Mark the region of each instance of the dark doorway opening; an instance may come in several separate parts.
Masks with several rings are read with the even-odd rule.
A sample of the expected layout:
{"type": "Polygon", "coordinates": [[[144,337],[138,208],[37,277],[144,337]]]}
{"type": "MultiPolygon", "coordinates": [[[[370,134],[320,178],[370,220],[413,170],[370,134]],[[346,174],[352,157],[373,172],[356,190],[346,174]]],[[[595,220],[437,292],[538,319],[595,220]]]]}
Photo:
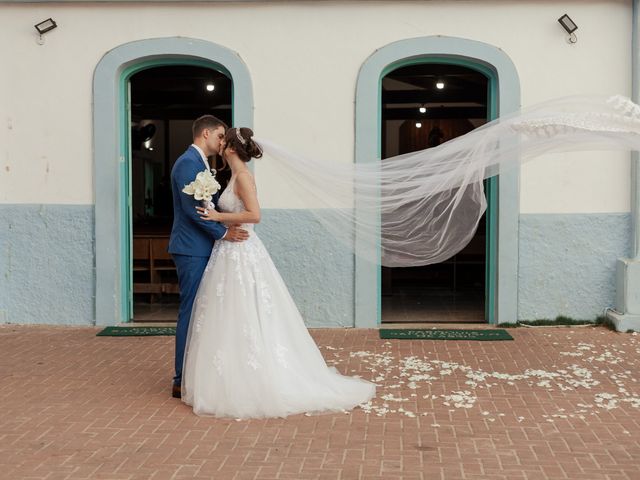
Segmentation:
{"type": "MultiPolygon", "coordinates": [[[[174,65],[149,68],[133,75],[130,79],[131,162],[130,185],[131,207],[133,282],[133,320],[137,322],[152,321],[176,321],[179,301],[177,278],[173,262],[166,250],[173,220],[173,211],[170,175],[174,162],[192,143],[191,127],[194,120],[203,114],[212,114],[230,125],[232,120],[232,81],[225,75],[210,68],[186,65],[174,65]]],[[[217,178],[224,189],[230,175],[228,171],[221,171],[222,166],[219,158],[210,160],[210,165],[218,170],[217,178]]]]}
{"type": "MultiPolygon", "coordinates": [[[[470,68],[457,65],[434,63],[425,63],[399,68],[386,75],[382,81],[382,119],[381,126],[382,160],[393,156],[433,147],[464,134],[486,123],[488,116],[489,81],[486,76],[470,68]]],[[[487,233],[485,216],[483,216],[475,236],[464,250],[446,261],[437,264],[419,267],[395,268],[381,267],[382,323],[432,322],[436,323],[459,322],[485,322],[485,288],[487,263],[486,252],[487,233]]]]}

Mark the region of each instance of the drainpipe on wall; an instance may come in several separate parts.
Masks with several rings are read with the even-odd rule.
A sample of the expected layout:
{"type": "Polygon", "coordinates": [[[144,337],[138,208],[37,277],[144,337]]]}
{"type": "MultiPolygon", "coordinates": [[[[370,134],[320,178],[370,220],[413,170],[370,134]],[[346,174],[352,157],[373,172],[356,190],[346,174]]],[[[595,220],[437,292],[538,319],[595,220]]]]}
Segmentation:
{"type": "MultiPolygon", "coordinates": [[[[614,324],[617,330],[625,332],[629,330],[640,331],[640,194],[638,190],[640,186],[640,156],[639,152],[633,152],[631,159],[631,208],[632,230],[632,258],[618,258],[616,272],[616,311],[608,311],[607,316],[614,324]]],[[[640,36],[638,31],[640,18],[640,0],[633,0],[632,14],[633,18],[632,43],[632,100],[637,104],[640,99],[640,36]]]]}

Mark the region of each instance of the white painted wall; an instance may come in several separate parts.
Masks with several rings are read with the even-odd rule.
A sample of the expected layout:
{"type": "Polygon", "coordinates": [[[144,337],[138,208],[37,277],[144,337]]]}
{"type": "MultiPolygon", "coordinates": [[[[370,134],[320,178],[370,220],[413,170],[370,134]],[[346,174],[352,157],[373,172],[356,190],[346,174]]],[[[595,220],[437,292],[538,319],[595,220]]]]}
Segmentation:
{"type": "MultiPolygon", "coordinates": [[[[93,204],[92,129],[92,77],[95,66],[107,51],[124,43],[145,38],[185,36],[211,41],[235,50],[249,67],[254,87],[256,134],[273,140],[299,152],[349,162],[353,160],[355,83],[360,66],[375,50],[396,40],[429,35],[457,36],[489,43],[503,49],[515,64],[520,76],[524,106],[562,95],[582,93],[631,93],[631,2],[622,0],[541,2],[505,1],[362,2],[191,4],[32,4],[0,6],[0,203],[93,204]],[[577,45],[569,45],[556,19],[566,11],[579,26],[577,45]],[[52,16],[60,26],[46,36],[46,45],[36,45],[34,23],[52,16]]],[[[629,169],[627,153],[565,155],[562,162],[551,156],[524,166],[521,184],[521,212],[616,212],[629,210],[629,169]]],[[[257,168],[263,207],[292,207],[292,201],[283,194],[265,162],[257,168]]]]}

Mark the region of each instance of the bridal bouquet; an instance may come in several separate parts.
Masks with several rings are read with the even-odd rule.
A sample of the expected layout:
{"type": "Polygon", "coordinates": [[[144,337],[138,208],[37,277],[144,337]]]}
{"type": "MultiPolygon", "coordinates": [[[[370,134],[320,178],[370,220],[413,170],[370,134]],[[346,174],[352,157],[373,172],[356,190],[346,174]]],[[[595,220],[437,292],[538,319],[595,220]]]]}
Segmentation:
{"type": "Polygon", "coordinates": [[[208,170],[203,171],[198,173],[194,181],[184,187],[182,191],[189,195],[193,195],[196,200],[200,200],[206,208],[210,208],[210,203],[214,194],[220,190],[221,186],[215,179],[215,175],[208,170]]]}

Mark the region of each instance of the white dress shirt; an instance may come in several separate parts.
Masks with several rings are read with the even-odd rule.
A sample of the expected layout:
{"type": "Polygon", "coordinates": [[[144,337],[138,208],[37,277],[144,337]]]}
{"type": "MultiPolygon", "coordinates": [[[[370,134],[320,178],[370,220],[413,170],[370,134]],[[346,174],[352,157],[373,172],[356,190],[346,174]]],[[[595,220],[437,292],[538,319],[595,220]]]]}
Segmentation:
{"type": "Polygon", "coordinates": [[[209,165],[207,156],[204,153],[201,148],[194,144],[191,145],[197,150],[201,157],[208,171],[209,169],[210,171],[210,167],[209,165]]]}

